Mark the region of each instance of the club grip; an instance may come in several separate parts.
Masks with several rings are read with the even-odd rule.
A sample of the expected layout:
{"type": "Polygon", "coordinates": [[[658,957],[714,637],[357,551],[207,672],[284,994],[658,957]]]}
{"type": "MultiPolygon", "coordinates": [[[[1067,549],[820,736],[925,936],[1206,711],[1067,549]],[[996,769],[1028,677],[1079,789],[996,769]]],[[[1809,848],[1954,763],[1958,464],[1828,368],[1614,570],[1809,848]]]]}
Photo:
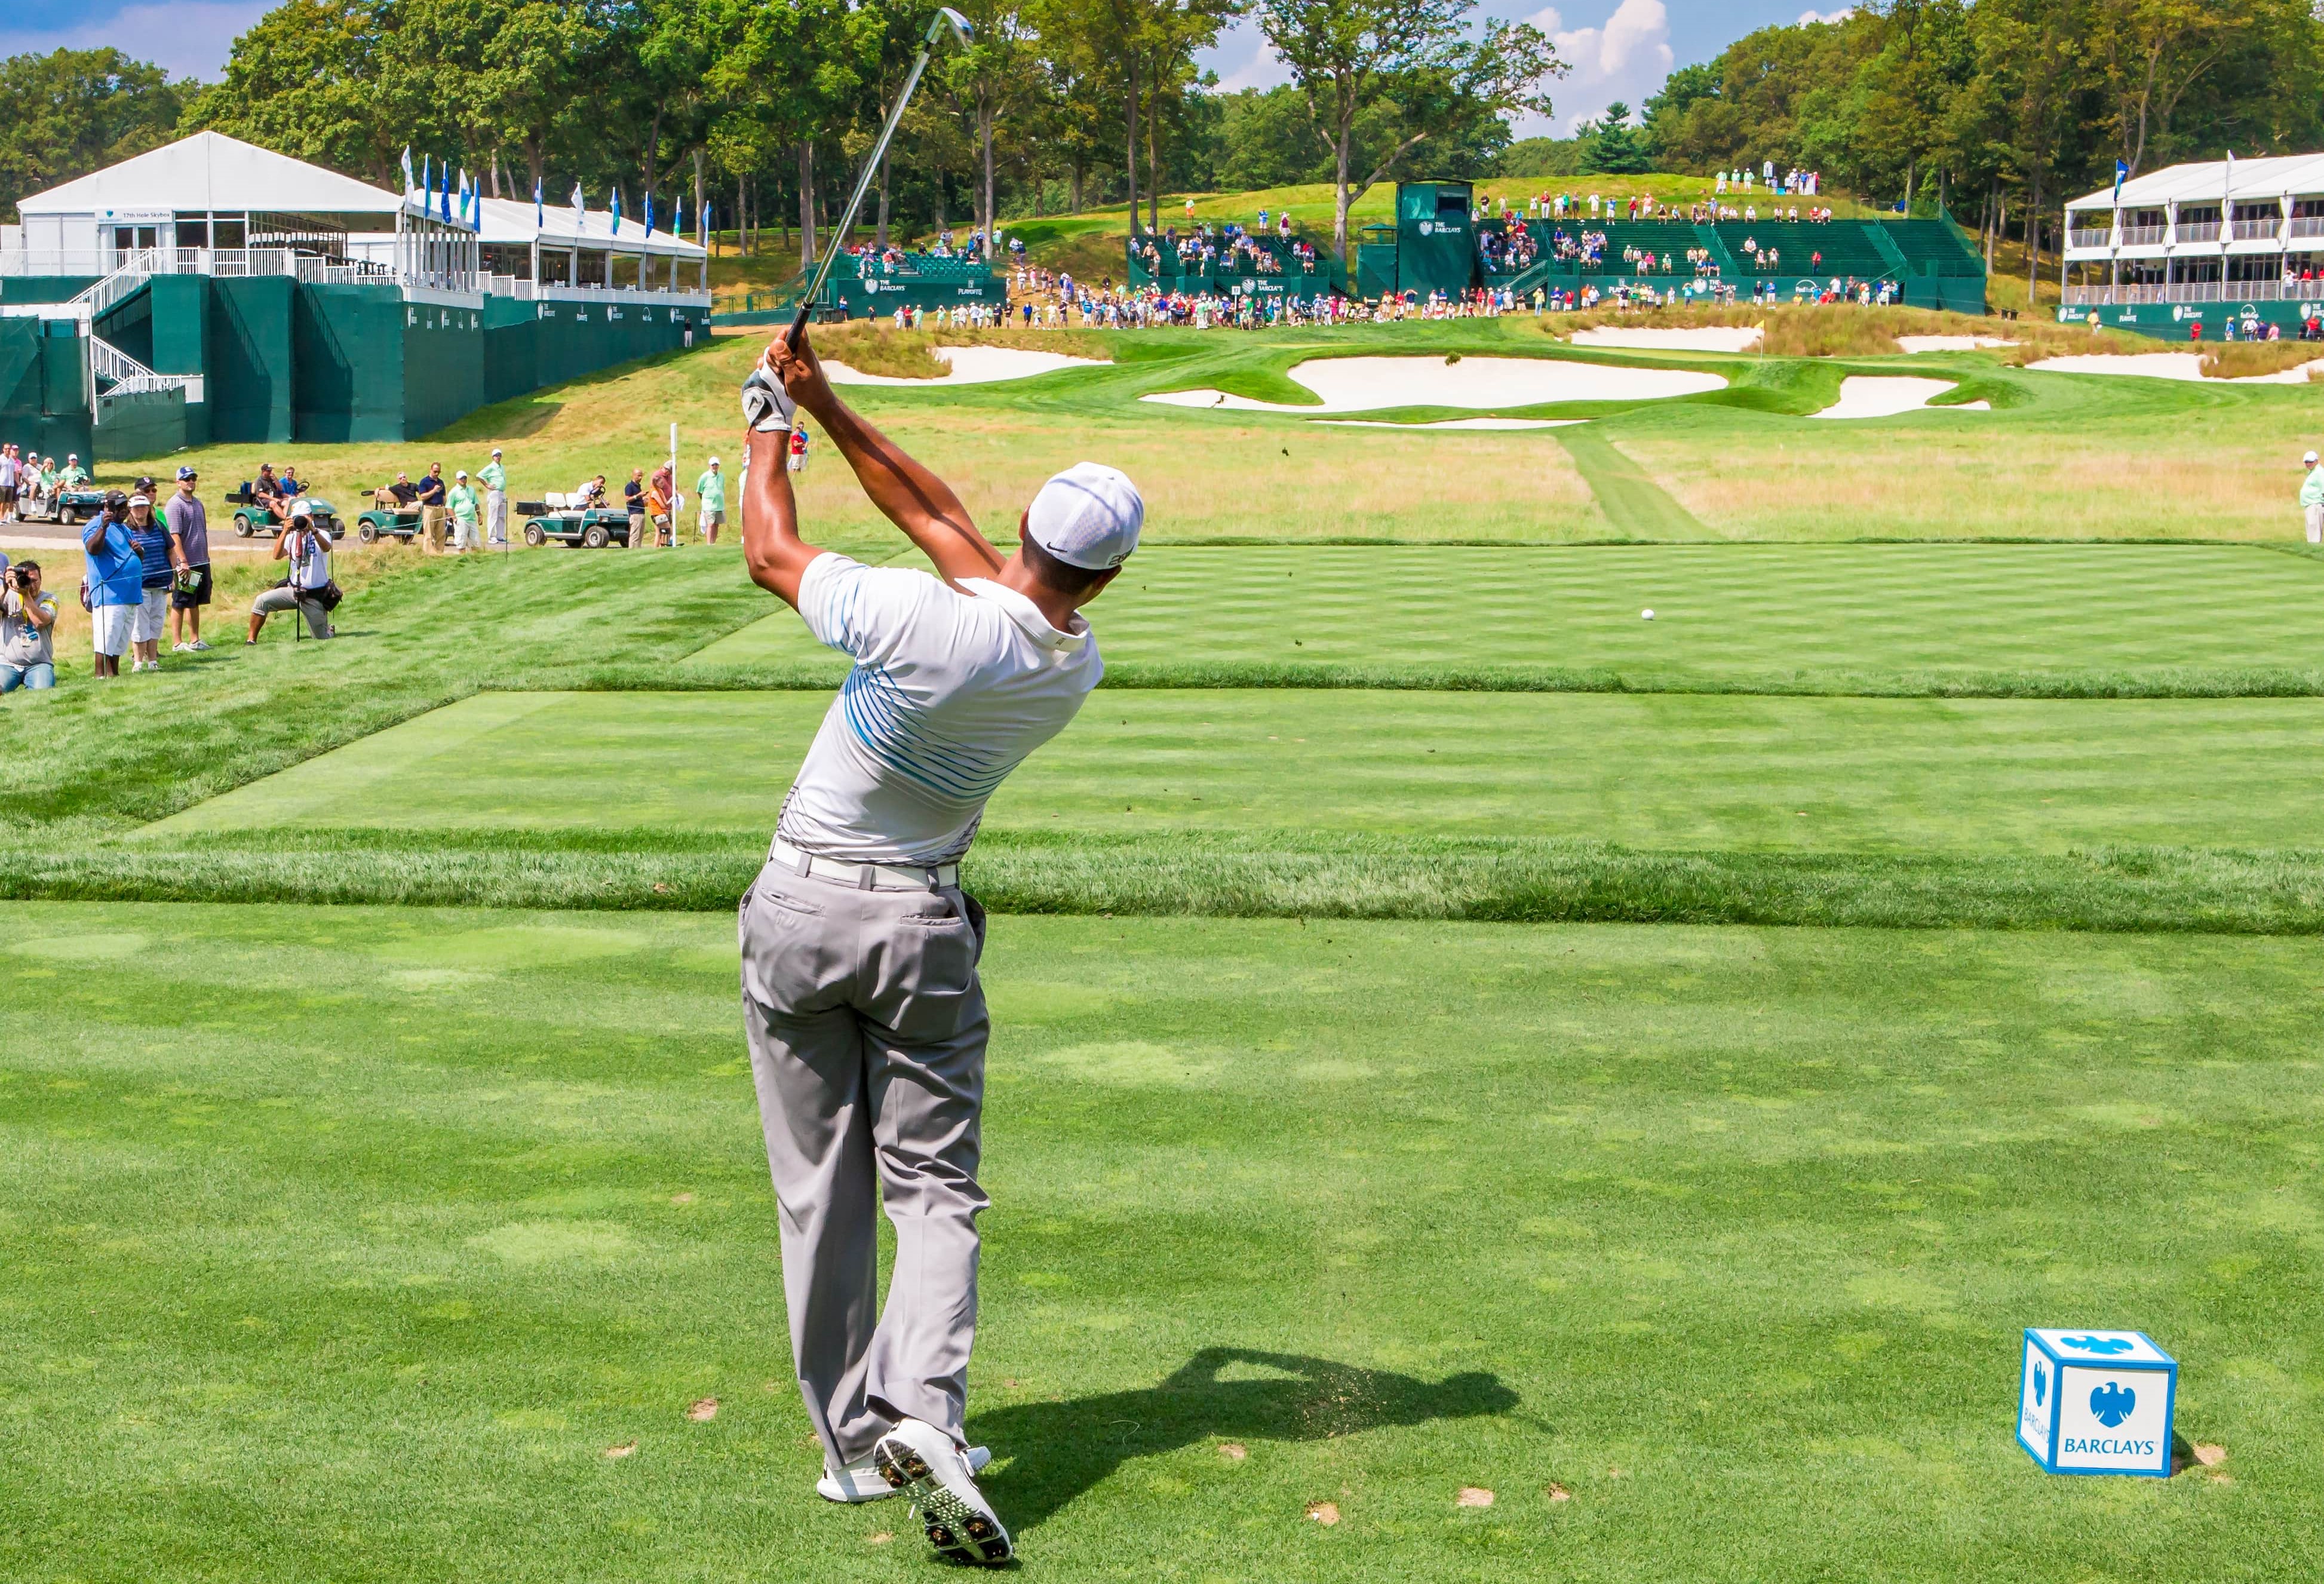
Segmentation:
{"type": "Polygon", "coordinates": [[[812,308],[812,298],[802,301],[785,336],[786,345],[791,352],[796,353],[800,347],[812,308]]]}

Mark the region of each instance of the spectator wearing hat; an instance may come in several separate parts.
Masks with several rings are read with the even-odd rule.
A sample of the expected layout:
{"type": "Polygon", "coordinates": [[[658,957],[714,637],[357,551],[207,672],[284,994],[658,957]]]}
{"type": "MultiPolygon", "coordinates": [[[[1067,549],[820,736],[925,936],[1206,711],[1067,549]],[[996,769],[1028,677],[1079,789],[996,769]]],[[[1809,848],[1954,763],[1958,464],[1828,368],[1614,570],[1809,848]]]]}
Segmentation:
{"type": "Polygon", "coordinates": [[[116,490],[107,496],[105,507],[84,530],[81,541],[87,562],[83,594],[91,615],[94,675],[101,678],[118,677],[120,658],[129,650],[143,596],[143,566],[127,526],[129,497],[116,490]]]}
{"type": "Polygon", "coordinates": [[[11,566],[0,566],[0,695],[23,688],[47,689],[54,687],[53,638],[58,605],[55,596],[43,591],[40,564],[26,559],[11,566]]]}
{"type": "Polygon", "coordinates": [[[706,469],[697,479],[698,528],[706,542],[715,545],[726,517],[725,481],[720,471],[720,459],[714,456],[708,458],[706,469]]]}
{"type": "Polygon", "coordinates": [[[133,672],[161,669],[158,647],[166,626],[169,603],[175,574],[170,537],[165,522],[153,511],[152,481],[144,478],[127,501],[127,527],[142,567],[140,606],[133,625],[133,672]]]}
{"type": "Polygon", "coordinates": [[[486,530],[486,542],[489,547],[505,549],[508,544],[508,506],[505,473],[501,447],[492,448],[489,461],[479,473],[478,479],[484,489],[484,514],[486,530]]]}
{"type": "Polygon", "coordinates": [[[289,523],[274,546],[273,557],[290,561],[291,572],[282,584],[262,591],[253,603],[245,644],[255,644],[267,615],[281,611],[296,611],[306,619],[310,633],[319,640],[333,636],[326,594],[331,584],[330,543],[327,533],[312,526],[310,503],[301,501],[292,503],[289,523]]]}
{"type": "Polygon", "coordinates": [[[463,553],[481,548],[478,536],[478,520],[483,503],[478,492],[470,484],[468,474],[463,469],[456,473],[454,484],[447,498],[453,520],[453,547],[456,552],[463,553]]]}
{"type": "Polygon", "coordinates": [[[212,598],[213,582],[207,533],[206,508],[197,494],[198,471],[184,465],[177,470],[175,491],[163,508],[174,576],[171,599],[173,652],[204,652],[210,648],[200,635],[201,611],[212,598]]]}
{"type": "Polygon", "coordinates": [[[431,463],[428,473],[420,483],[417,497],[420,511],[422,537],[425,548],[429,554],[440,553],[445,548],[444,531],[446,517],[447,485],[442,474],[440,462],[431,463]]]}

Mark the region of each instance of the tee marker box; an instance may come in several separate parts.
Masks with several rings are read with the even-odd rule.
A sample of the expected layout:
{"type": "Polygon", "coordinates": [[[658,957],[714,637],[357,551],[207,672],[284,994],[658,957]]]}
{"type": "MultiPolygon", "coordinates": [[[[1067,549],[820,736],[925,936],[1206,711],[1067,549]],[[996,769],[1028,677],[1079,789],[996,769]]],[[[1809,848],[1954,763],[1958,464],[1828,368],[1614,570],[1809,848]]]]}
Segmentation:
{"type": "Polygon", "coordinates": [[[2115,1474],[2167,1478],[2172,1474],[2177,1364],[2142,1332],[2026,1328],[2017,1439],[2037,1463],[2050,1474],[2115,1474]]]}

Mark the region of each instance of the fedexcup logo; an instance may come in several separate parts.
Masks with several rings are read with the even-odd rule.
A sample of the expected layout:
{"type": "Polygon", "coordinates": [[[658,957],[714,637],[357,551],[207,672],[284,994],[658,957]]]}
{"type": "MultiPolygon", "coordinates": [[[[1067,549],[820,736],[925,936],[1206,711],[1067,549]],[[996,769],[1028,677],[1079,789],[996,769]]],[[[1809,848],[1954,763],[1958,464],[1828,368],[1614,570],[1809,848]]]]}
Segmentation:
{"type": "Polygon", "coordinates": [[[2136,1399],[2135,1391],[2116,1382],[2108,1382],[2093,1390],[2090,1398],[2090,1410],[2094,1416],[2107,1428],[2118,1427],[2131,1417],[2135,1408],[2136,1399]]]}
{"type": "Polygon", "coordinates": [[[2061,1338],[2060,1345],[2080,1351],[2109,1356],[2133,1351],[2135,1345],[2131,1341],[2116,1338],[2101,1338],[2086,1336],[2061,1338]]]}

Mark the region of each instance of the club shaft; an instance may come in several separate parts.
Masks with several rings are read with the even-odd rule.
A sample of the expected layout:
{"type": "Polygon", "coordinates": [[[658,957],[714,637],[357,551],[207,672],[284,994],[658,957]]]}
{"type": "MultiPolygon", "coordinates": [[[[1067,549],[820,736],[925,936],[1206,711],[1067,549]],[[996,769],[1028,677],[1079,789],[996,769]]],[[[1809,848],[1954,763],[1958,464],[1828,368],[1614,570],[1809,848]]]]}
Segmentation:
{"type": "Polygon", "coordinates": [[[904,112],[930,59],[932,46],[923,46],[861,171],[852,195],[836,228],[833,232],[786,338],[794,350],[799,345],[806,326],[834,263],[852,229],[870,186],[886,153],[904,112]]]}

